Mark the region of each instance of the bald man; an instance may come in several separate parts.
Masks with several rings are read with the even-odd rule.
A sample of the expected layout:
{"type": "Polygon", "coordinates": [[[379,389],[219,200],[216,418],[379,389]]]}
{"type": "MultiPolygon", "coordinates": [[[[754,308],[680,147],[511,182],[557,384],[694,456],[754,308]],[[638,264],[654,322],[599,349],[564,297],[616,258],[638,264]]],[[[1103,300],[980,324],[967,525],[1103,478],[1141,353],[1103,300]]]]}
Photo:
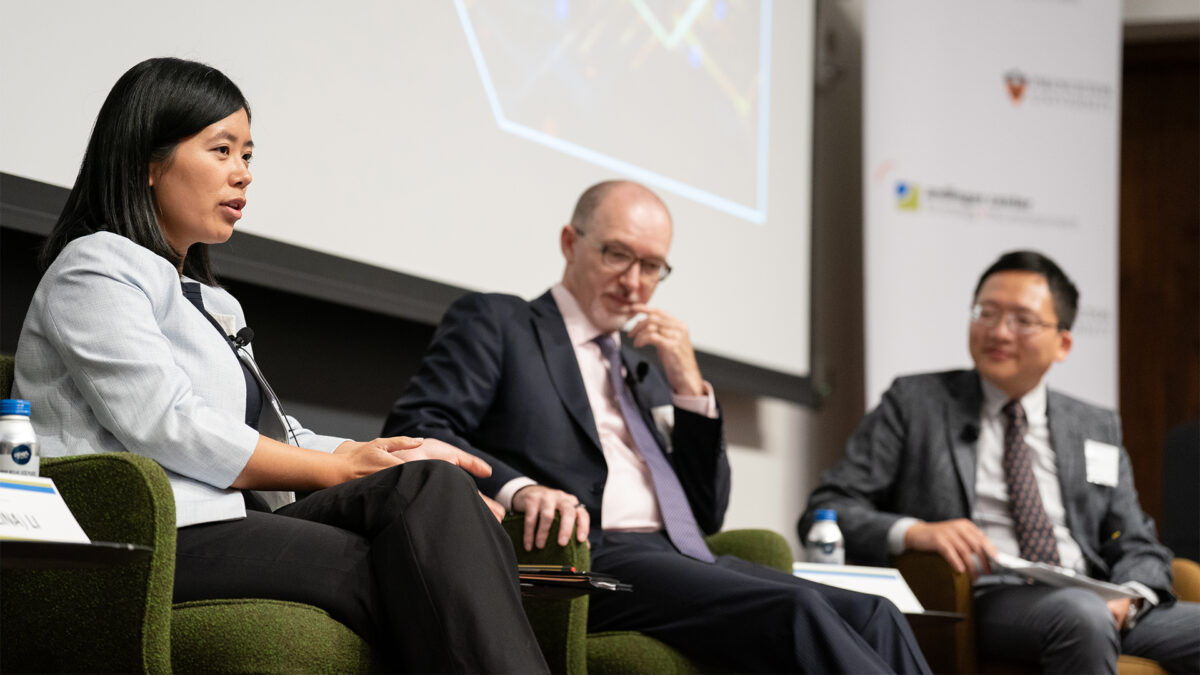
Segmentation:
{"type": "Polygon", "coordinates": [[[593,568],[632,584],[633,592],[592,595],[588,630],[636,630],[652,636],[698,660],[745,672],[928,672],[928,668],[902,616],[888,600],[815,584],[730,556],[713,557],[702,536],[720,529],[728,502],[730,481],[720,413],[711,386],[702,378],[685,323],[648,302],[672,270],[667,261],[674,226],[665,204],[647,188],[632,182],[612,181],[593,186],[581,195],[570,222],[558,233],[565,266],[562,281],[531,303],[515,296],[470,294],[457,301],[445,314],[420,370],[395,405],[384,427],[386,433],[438,438],[485,459],[494,469],[490,477],[478,481],[482,493],[525,515],[524,547],[544,546],[553,517],[561,515],[560,544],[572,535],[591,543],[593,568]],[[620,329],[638,316],[627,337],[634,347],[653,347],[662,369],[620,342],[620,329]]]}

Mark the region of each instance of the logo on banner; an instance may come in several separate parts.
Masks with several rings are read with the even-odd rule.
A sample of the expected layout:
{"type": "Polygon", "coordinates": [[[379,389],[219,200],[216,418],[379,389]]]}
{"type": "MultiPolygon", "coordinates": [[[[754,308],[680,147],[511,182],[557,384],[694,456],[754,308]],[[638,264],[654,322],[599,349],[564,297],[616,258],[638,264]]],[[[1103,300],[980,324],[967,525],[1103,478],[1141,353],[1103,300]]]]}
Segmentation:
{"type": "Polygon", "coordinates": [[[897,208],[901,210],[916,211],[919,207],[919,189],[917,185],[906,181],[900,181],[896,183],[895,193],[896,191],[897,208]]]}
{"type": "Polygon", "coordinates": [[[1038,73],[1028,74],[1013,67],[1003,74],[1003,84],[1006,95],[1014,106],[1023,105],[1052,107],[1101,112],[1110,111],[1115,107],[1116,97],[1116,87],[1108,82],[1038,73]]]}
{"type": "Polygon", "coordinates": [[[1010,98],[1014,104],[1019,104],[1025,92],[1027,81],[1024,75],[1020,71],[1013,69],[1004,74],[1004,80],[1006,89],[1010,98]]]}
{"type": "Polygon", "coordinates": [[[894,196],[897,211],[919,212],[924,216],[950,216],[965,222],[998,222],[1061,228],[1073,228],[1077,226],[1077,218],[1041,211],[1035,207],[1033,196],[1025,193],[997,192],[949,183],[938,182],[921,184],[910,180],[899,180],[894,183],[894,196]]]}

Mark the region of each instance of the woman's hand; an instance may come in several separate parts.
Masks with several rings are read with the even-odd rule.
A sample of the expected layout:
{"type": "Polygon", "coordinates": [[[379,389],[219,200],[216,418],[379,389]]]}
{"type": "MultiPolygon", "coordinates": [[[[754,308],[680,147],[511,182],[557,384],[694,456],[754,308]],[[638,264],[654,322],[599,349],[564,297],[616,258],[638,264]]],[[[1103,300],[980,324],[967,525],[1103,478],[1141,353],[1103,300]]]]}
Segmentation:
{"type": "MultiPolygon", "coordinates": [[[[395,464],[413,461],[436,460],[445,461],[460,467],[477,477],[488,477],[491,473],[491,467],[482,460],[442,441],[430,438],[420,439],[405,437],[394,437],[390,438],[378,438],[367,443],[345,442],[333,451],[337,454],[360,456],[364,467],[370,467],[373,461],[383,463],[375,471],[395,464]]],[[[502,505],[480,492],[479,496],[497,520],[502,521],[506,512],[502,505]]]]}
{"type": "Polygon", "coordinates": [[[402,436],[397,437],[379,438],[367,442],[345,441],[334,450],[333,455],[342,458],[345,463],[345,476],[339,483],[372,474],[378,471],[401,463],[405,460],[398,454],[420,447],[423,440],[402,436]]]}
{"type": "MultiPolygon", "coordinates": [[[[287,490],[314,490],[332,486],[410,461],[427,460],[442,460],[460,467],[477,477],[488,477],[492,468],[483,460],[436,439],[419,439],[404,437],[379,438],[366,442],[344,441],[331,454],[287,445],[261,435],[258,444],[246,465],[230,487],[242,489],[287,490]]],[[[499,506],[489,505],[489,509],[496,513],[499,506]]]]}
{"type": "Polygon", "coordinates": [[[499,503],[493,499],[479,492],[480,497],[498,521],[502,522],[506,513],[505,508],[499,503]]]}
{"type": "MultiPolygon", "coordinates": [[[[418,439],[407,439],[407,437],[397,437],[417,442],[416,446],[393,451],[393,455],[403,462],[425,460],[439,460],[448,462],[460,467],[479,478],[484,478],[490,476],[492,471],[490,466],[481,459],[462,450],[437,439],[430,438],[418,439]]],[[[380,441],[390,439],[376,439],[380,441]]]]}

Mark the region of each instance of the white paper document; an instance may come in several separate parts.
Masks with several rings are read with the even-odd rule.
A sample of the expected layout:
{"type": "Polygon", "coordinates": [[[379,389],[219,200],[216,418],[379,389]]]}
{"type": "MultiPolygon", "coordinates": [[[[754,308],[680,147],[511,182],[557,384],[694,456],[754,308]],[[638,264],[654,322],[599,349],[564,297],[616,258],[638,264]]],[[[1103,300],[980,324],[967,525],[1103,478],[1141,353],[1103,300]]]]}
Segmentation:
{"type": "Polygon", "coordinates": [[[0,474],[0,540],[29,540],[86,543],[91,542],[69,510],[51,479],[40,477],[0,474]]]}
{"type": "Polygon", "coordinates": [[[897,569],[877,567],[794,562],[793,567],[794,576],[816,582],[849,590],[882,596],[892,601],[902,613],[919,614],[925,611],[897,569]]]}
{"type": "Polygon", "coordinates": [[[1049,564],[1029,561],[1007,554],[998,552],[993,559],[992,567],[994,572],[1006,569],[1036,581],[1059,587],[1079,587],[1091,590],[1099,595],[1106,601],[1124,598],[1139,598],[1139,594],[1127,588],[1095,579],[1079,573],[1072,569],[1054,566],[1049,564]]]}

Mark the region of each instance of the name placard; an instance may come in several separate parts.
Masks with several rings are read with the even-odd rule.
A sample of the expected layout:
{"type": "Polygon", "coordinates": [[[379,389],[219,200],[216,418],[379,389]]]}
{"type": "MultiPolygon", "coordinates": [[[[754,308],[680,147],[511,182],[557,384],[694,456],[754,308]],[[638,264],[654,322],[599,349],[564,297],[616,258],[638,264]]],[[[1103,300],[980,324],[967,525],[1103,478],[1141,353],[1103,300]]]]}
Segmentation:
{"type": "Polygon", "coordinates": [[[71,513],[51,479],[41,477],[0,474],[0,540],[29,540],[86,543],[91,542],[71,513]]]}
{"type": "Polygon", "coordinates": [[[904,613],[920,614],[925,611],[897,569],[890,568],[794,562],[793,575],[812,581],[845,589],[882,596],[890,600],[904,613]]]}

